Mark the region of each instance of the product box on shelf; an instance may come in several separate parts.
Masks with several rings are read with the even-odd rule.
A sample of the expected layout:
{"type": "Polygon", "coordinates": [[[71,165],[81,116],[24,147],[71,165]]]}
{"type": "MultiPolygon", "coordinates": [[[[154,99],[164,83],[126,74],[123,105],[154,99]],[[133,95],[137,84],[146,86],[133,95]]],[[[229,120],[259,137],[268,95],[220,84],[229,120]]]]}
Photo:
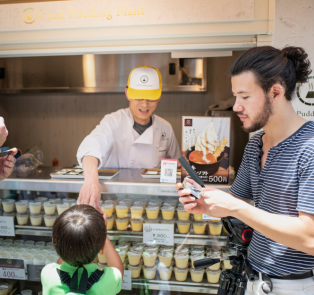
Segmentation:
{"type": "MultiPolygon", "coordinates": [[[[182,154],[205,184],[219,184],[224,185],[229,184],[229,172],[230,142],[230,118],[222,117],[182,117],[182,154]]],[[[181,177],[182,181],[188,174],[186,170],[182,166],[181,177]]]]}

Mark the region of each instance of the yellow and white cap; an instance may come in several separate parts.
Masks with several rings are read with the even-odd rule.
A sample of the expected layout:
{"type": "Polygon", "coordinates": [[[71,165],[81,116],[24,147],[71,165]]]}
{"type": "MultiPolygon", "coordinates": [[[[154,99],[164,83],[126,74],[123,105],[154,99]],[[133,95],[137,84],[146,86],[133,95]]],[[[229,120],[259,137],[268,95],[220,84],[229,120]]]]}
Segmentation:
{"type": "Polygon", "coordinates": [[[127,94],[129,99],[140,99],[157,100],[161,97],[162,89],[162,78],[159,70],[153,67],[147,66],[141,66],[135,68],[130,72],[128,80],[128,87],[127,94]]]}

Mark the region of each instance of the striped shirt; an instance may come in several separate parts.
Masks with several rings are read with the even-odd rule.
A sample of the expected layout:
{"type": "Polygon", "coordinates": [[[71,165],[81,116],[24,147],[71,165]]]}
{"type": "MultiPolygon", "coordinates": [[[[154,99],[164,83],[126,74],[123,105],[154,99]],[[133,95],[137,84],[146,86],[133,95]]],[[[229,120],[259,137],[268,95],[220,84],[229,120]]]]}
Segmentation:
{"type": "MultiPolygon", "coordinates": [[[[262,170],[260,168],[260,161],[263,154],[261,149],[263,145],[262,139],[263,131],[253,136],[245,148],[243,159],[236,178],[230,190],[233,195],[242,198],[254,200],[256,207],[267,212],[282,215],[297,217],[299,211],[314,215],[314,122],[307,122],[297,131],[285,140],[269,150],[266,162],[262,170]]],[[[249,258],[253,268],[257,271],[272,275],[279,276],[291,274],[302,273],[314,269],[314,256],[293,249],[276,242],[270,239],[255,230],[249,248],[250,255],[249,258]]]]}

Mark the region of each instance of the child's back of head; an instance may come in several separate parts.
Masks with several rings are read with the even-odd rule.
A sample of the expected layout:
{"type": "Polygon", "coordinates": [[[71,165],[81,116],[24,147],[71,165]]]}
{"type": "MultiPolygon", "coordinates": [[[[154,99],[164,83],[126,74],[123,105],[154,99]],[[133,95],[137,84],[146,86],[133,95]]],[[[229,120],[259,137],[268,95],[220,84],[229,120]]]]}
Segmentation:
{"type": "Polygon", "coordinates": [[[100,250],[104,246],[106,239],[106,227],[103,215],[94,208],[88,205],[75,205],[61,214],[57,219],[53,227],[53,231],[52,236],[53,240],[53,244],[57,253],[61,258],[64,261],[71,265],[76,267],[91,263],[96,257],[100,250]]]}

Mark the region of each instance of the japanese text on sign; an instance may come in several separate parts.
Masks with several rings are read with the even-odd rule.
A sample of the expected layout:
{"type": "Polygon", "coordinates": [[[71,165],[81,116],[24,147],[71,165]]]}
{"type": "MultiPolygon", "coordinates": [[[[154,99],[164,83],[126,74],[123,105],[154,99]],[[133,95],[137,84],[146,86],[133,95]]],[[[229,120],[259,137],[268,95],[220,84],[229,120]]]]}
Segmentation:
{"type": "Polygon", "coordinates": [[[143,229],[143,243],[147,243],[164,245],[168,245],[172,246],[174,243],[173,239],[174,233],[174,225],[172,224],[153,224],[145,223],[143,229]]]}

